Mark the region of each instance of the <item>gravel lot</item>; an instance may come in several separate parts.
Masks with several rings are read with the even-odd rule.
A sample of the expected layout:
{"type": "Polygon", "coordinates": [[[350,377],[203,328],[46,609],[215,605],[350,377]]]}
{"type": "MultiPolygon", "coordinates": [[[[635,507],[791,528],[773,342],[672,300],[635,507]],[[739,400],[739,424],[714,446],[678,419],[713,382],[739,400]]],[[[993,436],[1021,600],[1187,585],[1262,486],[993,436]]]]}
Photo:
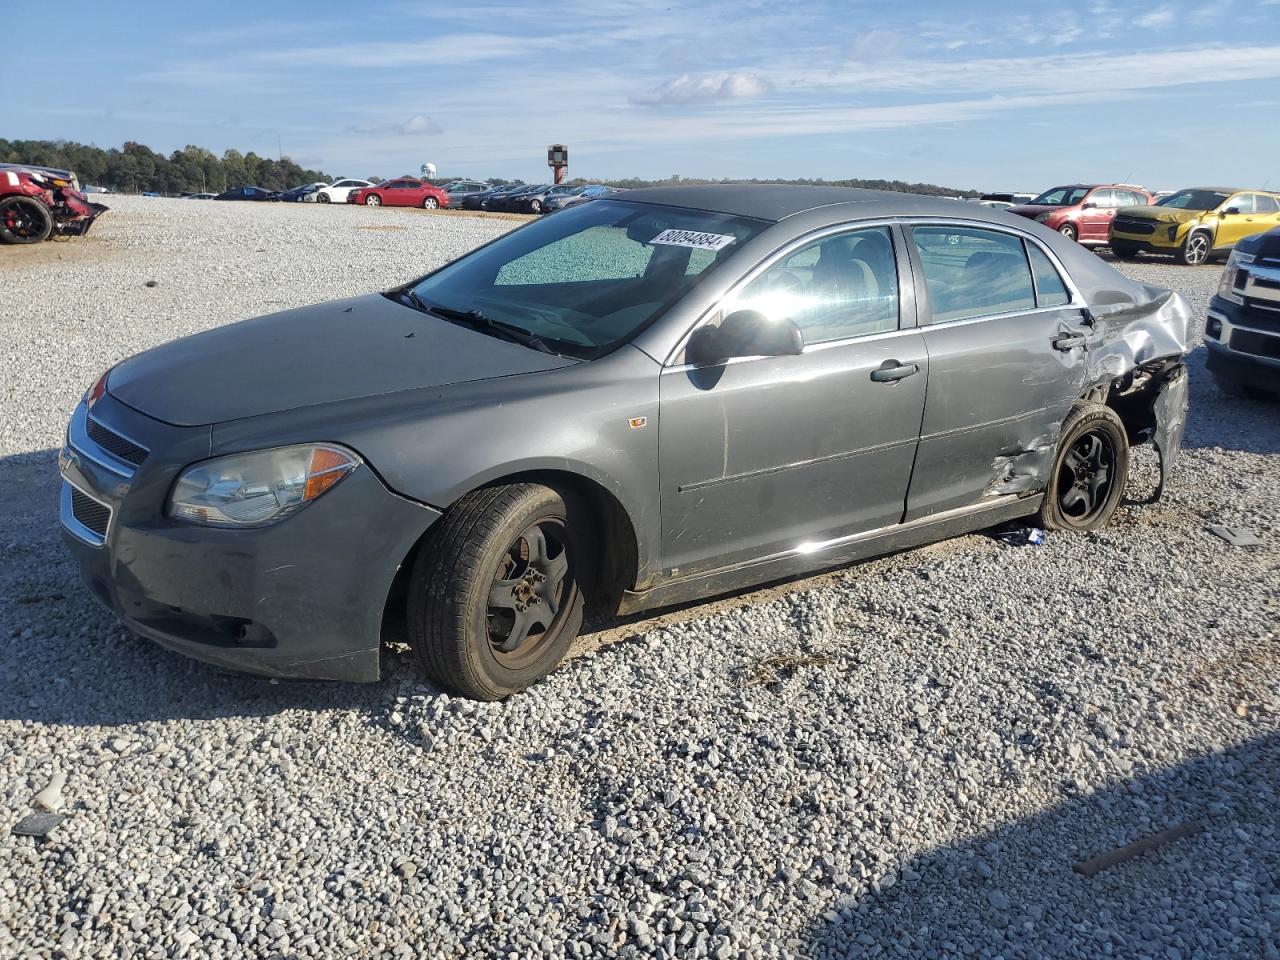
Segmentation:
{"type": "MultiPolygon", "coordinates": [[[[772,957],[1280,957],[1280,478],[1278,408],[1220,397],[1195,353],[1187,450],[1163,502],[1125,505],[1108,531],[1018,547],[981,534],[607,632],[617,642],[573,660],[548,681],[502,705],[474,705],[420,684],[404,657],[379,686],[279,685],[229,677],[130,637],[83,592],[55,527],[56,447],[79,395],[109,363],[166,339],[262,312],[388,287],[509,228],[511,223],[456,214],[297,205],[216,204],[119,197],[87,240],[0,251],[2,351],[0,632],[0,957],[772,957]],[[1204,831],[1086,880],[1071,864],[1190,820],[1204,831]],[[65,773],[64,822],[41,842],[9,833],[54,774],[65,773]],[[1251,527],[1264,545],[1234,549],[1204,532],[1210,522],[1251,527]]],[[[1149,263],[1124,268],[1131,276],[1177,288],[1203,309],[1221,270],[1149,263]]],[[[1151,487],[1153,457],[1142,450],[1130,495],[1140,500],[1151,487]]]]}

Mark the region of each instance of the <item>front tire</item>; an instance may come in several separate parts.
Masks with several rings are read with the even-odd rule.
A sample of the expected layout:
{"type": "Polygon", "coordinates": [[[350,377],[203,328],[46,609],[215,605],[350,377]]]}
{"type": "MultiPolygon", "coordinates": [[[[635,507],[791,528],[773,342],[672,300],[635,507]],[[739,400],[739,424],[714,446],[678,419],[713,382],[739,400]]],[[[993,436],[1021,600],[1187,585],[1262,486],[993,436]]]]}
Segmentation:
{"type": "Polygon", "coordinates": [[[1048,485],[1039,516],[1040,526],[1050,530],[1089,531],[1101,529],[1110,521],[1123,496],[1127,482],[1129,449],[1125,426],[1113,409],[1101,404],[1091,403],[1076,406],[1064,422],[1048,485]]]}
{"type": "Polygon", "coordinates": [[[367,206],[377,206],[381,205],[381,199],[376,195],[367,195],[364,200],[364,204],[367,206]]]}
{"type": "Polygon", "coordinates": [[[1139,251],[1137,247],[1131,244],[1121,241],[1113,240],[1108,244],[1114,257],[1120,260],[1128,261],[1137,259],[1139,255],[1139,251]]]}
{"type": "Polygon", "coordinates": [[[1191,266],[1196,266],[1206,264],[1210,258],[1212,251],[1212,242],[1210,236],[1203,231],[1192,231],[1184,240],[1182,244],[1178,249],[1177,257],[1180,263],[1191,266]]]}
{"type": "Polygon", "coordinates": [[[331,199],[329,195],[325,193],[321,192],[316,196],[316,202],[321,203],[330,203],[331,199]]]}
{"type": "Polygon", "coordinates": [[[576,497],[539,484],[519,483],[483,488],[465,496],[448,511],[421,547],[411,576],[408,605],[409,640],[417,662],[427,676],[462,695],[479,700],[500,700],[541,680],[559,664],[581,627],[587,574],[594,568],[594,543],[586,510],[576,497]]]}
{"type": "Polygon", "coordinates": [[[50,236],[54,223],[52,215],[45,203],[32,197],[14,195],[0,201],[0,241],[9,244],[32,244],[42,242],[50,236]]]}
{"type": "Polygon", "coordinates": [[[1077,241],[1077,229],[1070,223],[1064,224],[1057,230],[1061,235],[1073,241],[1077,241]]]}
{"type": "Polygon", "coordinates": [[[529,211],[533,214],[541,214],[543,207],[541,200],[533,199],[529,205],[529,211]]]}

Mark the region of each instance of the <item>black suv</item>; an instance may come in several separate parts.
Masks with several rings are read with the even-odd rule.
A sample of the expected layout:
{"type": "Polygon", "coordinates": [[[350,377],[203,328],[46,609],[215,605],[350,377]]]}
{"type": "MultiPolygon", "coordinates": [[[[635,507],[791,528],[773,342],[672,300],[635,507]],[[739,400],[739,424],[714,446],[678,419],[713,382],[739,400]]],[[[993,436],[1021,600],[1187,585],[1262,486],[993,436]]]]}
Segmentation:
{"type": "Polygon", "coordinates": [[[1280,390],[1280,227],[1239,241],[1231,252],[1217,293],[1210,302],[1204,340],[1208,351],[1207,366],[1219,388],[1225,393],[1256,398],[1275,397],[1280,390]]]}

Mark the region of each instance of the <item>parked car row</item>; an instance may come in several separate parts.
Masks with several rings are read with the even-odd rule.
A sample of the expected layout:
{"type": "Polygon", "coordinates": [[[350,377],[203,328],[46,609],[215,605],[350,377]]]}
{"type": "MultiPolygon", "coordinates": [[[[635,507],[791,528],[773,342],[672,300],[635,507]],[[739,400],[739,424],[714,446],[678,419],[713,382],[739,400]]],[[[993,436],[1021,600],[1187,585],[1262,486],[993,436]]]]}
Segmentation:
{"type": "Polygon", "coordinates": [[[463,202],[463,209],[541,214],[551,212],[621,191],[598,184],[579,185],[525,184],[508,184],[494,187],[480,193],[467,196],[463,202]]]}

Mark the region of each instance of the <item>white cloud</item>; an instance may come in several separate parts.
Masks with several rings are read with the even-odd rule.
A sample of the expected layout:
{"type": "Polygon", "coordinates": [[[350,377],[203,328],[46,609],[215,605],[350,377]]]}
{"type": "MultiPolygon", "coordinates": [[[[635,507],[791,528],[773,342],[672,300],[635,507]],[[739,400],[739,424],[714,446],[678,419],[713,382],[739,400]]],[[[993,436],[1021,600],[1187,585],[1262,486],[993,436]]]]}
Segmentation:
{"type": "Polygon", "coordinates": [[[1136,18],[1135,22],[1138,26],[1149,29],[1157,29],[1169,26],[1175,22],[1177,15],[1175,10],[1171,7],[1160,7],[1136,18]]]}
{"type": "Polygon", "coordinates": [[[686,73],[666,82],[647,92],[634,95],[632,99],[634,103],[648,105],[678,105],[756,99],[768,92],[769,86],[754,73],[734,71],[728,73],[697,76],[686,73]]]}
{"type": "Polygon", "coordinates": [[[414,136],[435,136],[443,133],[442,129],[429,116],[418,114],[403,122],[391,121],[370,122],[353,125],[347,128],[348,132],[360,134],[414,136]]]}

